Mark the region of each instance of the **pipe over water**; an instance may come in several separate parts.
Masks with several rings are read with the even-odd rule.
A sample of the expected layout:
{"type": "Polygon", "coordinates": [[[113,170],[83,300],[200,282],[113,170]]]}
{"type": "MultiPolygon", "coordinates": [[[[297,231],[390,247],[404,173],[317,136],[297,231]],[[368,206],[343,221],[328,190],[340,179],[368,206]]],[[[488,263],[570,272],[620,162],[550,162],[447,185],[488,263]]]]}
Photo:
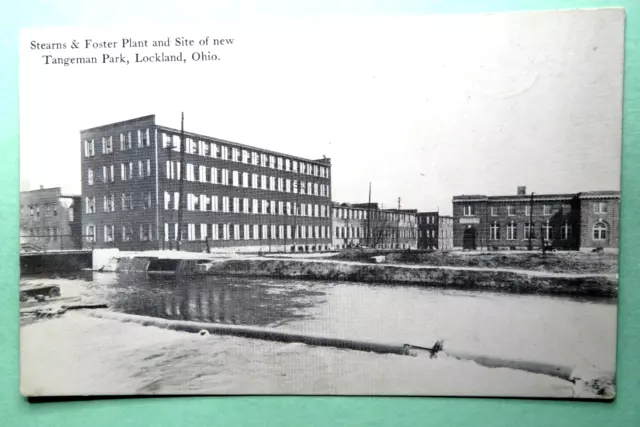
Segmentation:
{"type": "Polygon", "coordinates": [[[440,353],[457,359],[472,361],[482,366],[490,368],[506,368],[555,377],[574,383],[574,367],[532,361],[503,359],[492,356],[478,355],[469,353],[445,351],[440,340],[432,348],[419,347],[408,344],[381,343],[301,334],[265,328],[187,321],[173,320],[120,313],[104,310],[84,312],[93,317],[118,321],[135,323],[145,326],[153,326],[171,330],[195,333],[205,331],[210,334],[235,336],[256,339],[289,343],[295,342],[309,345],[331,347],[386,354],[395,354],[413,356],[417,356],[421,351],[429,353],[431,358],[435,357],[440,353]]]}

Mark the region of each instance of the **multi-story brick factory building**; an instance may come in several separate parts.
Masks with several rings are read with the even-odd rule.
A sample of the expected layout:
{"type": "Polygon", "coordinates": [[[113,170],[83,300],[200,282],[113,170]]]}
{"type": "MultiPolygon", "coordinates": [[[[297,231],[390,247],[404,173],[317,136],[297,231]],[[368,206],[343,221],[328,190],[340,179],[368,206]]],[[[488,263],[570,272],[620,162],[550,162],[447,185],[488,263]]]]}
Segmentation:
{"type": "Polygon", "coordinates": [[[311,160],[157,125],[153,115],[81,130],[82,158],[82,221],[85,231],[85,244],[99,248],[113,247],[125,250],[174,249],[179,245],[181,250],[200,251],[219,249],[253,251],[317,251],[331,249],[331,159],[311,160]]]}
{"type": "Polygon", "coordinates": [[[41,188],[37,190],[20,192],[20,238],[22,251],[47,251],[80,249],[82,228],[81,223],[81,200],[80,196],[70,196],[62,194],[60,187],[50,188],[41,188]]]}
{"type": "Polygon", "coordinates": [[[332,212],[333,249],[344,249],[359,246],[366,246],[366,240],[368,228],[368,220],[369,210],[365,207],[358,207],[345,203],[333,203],[332,212]]]}
{"type": "Polygon", "coordinates": [[[519,187],[517,195],[500,196],[468,195],[454,196],[453,201],[454,233],[454,247],[464,249],[519,249],[540,248],[544,244],[557,249],[590,250],[601,248],[610,251],[617,251],[619,243],[620,195],[619,191],[607,191],[585,192],[574,194],[526,194],[526,187],[519,187]]]}
{"type": "Polygon", "coordinates": [[[438,212],[420,212],[417,214],[418,236],[418,243],[417,245],[418,249],[429,250],[434,250],[438,248],[438,239],[439,235],[438,232],[439,222],[438,218],[439,216],[438,212]]]}
{"type": "Polygon", "coordinates": [[[356,204],[334,203],[332,217],[334,238],[333,243],[335,249],[343,249],[359,245],[373,248],[386,249],[417,249],[417,210],[409,209],[381,209],[377,203],[362,203],[356,204]]]}

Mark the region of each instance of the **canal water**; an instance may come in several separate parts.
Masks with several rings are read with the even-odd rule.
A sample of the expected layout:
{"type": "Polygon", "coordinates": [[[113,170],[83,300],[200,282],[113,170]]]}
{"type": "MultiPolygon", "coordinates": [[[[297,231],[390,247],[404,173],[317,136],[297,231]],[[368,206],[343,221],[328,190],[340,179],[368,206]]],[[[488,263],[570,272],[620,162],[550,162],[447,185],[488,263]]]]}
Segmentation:
{"type": "MultiPolygon", "coordinates": [[[[340,338],[349,338],[429,347],[437,340],[444,340],[445,349],[509,358],[531,360],[575,366],[582,371],[615,372],[616,301],[461,291],[409,286],[211,277],[174,278],[152,277],[142,274],[87,273],[75,278],[22,278],[22,282],[60,283],[64,297],[107,302],[111,311],[169,319],[260,326],[340,338]]],[[[575,392],[571,384],[554,378],[504,369],[490,369],[456,359],[379,355],[354,351],[217,336],[207,337],[93,318],[75,312],[59,318],[22,326],[23,378],[41,391],[56,389],[67,395],[79,390],[96,394],[149,393],[226,393],[380,394],[499,395],[571,397],[575,392]],[[46,367],[58,366],[56,373],[46,367]]]]}

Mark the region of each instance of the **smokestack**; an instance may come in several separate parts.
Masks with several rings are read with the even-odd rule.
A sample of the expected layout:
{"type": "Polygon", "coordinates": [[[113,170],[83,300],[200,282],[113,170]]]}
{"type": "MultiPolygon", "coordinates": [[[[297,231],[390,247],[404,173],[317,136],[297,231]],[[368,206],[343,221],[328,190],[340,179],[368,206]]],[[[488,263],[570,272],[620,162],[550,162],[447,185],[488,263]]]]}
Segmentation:
{"type": "Polygon", "coordinates": [[[518,186],[517,189],[517,195],[526,195],[526,186],[518,186]]]}

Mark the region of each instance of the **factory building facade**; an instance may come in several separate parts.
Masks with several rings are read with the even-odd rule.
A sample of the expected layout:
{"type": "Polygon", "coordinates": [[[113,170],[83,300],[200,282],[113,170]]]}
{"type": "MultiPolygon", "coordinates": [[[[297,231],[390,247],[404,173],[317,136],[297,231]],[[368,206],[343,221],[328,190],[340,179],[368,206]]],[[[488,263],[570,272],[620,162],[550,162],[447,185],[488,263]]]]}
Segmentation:
{"type": "Polygon", "coordinates": [[[152,115],[81,131],[83,246],[126,250],[177,249],[200,252],[217,250],[306,252],[329,250],[331,245],[331,161],[327,158],[311,160],[158,125],[152,115]]]}
{"type": "Polygon", "coordinates": [[[526,187],[519,187],[516,195],[495,196],[475,195],[462,195],[453,197],[453,213],[454,247],[458,249],[474,250],[479,249],[510,250],[540,249],[544,243],[546,247],[562,250],[590,250],[599,249],[617,252],[619,243],[620,203],[620,193],[616,191],[600,191],[564,194],[526,194],[526,187]]]}

